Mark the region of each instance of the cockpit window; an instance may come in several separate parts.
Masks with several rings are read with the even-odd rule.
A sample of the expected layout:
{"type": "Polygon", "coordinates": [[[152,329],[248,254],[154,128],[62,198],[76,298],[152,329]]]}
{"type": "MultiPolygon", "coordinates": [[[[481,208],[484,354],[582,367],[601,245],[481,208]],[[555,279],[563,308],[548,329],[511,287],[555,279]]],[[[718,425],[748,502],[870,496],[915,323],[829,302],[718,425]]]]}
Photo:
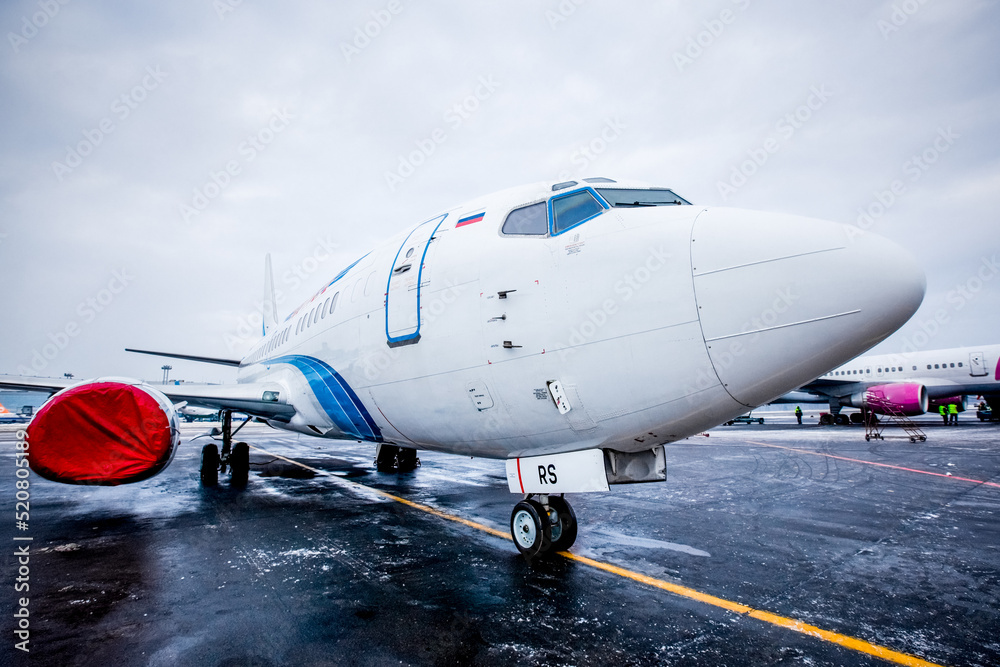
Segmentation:
{"type": "Polygon", "coordinates": [[[507,217],[501,230],[505,234],[532,235],[545,235],[548,231],[546,202],[541,202],[513,210],[507,217]]]}
{"type": "Polygon", "coordinates": [[[556,235],[570,228],[598,215],[604,211],[604,207],[589,190],[581,190],[561,197],[555,197],[551,199],[552,211],[552,234],[556,235]]]}
{"type": "Polygon", "coordinates": [[[613,207],[633,207],[679,205],[689,205],[691,204],[668,189],[617,189],[601,188],[596,191],[613,207]]]}

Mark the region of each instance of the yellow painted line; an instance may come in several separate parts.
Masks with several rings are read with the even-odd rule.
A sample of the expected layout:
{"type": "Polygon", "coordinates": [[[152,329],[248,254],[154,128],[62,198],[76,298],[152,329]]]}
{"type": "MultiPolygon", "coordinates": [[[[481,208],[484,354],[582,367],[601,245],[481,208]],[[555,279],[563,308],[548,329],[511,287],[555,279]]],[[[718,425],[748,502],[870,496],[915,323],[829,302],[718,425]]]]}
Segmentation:
{"type": "MultiPolygon", "coordinates": [[[[790,630],[908,667],[943,667],[937,664],[874,644],[754,608],[617,566],[599,561],[563,550],[559,555],[575,562],[692,600],[751,617],[778,627],[790,630]]],[[[268,451],[250,444],[253,449],[328,477],[346,486],[358,487],[367,491],[446,520],[455,522],[507,540],[513,540],[508,533],[490,527],[390,493],[336,476],[326,471],[314,468],[297,461],[268,451]]]]}
{"type": "Polygon", "coordinates": [[[320,475],[327,476],[346,486],[358,487],[367,491],[438,517],[464,525],[508,540],[512,539],[508,533],[498,530],[477,522],[443,512],[430,506],[412,501],[376,488],[348,480],[332,474],[327,471],[314,468],[292,459],[276,454],[253,445],[248,446],[268,455],[302,467],[320,475]]]}
{"type": "Polygon", "coordinates": [[[917,667],[942,667],[934,663],[861,640],[806,624],[800,621],[784,617],[704,593],[682,586],[568,552],[559,552],[564,557],[610,573],[670,592],[683,597],[738,613],[787,629],[890,661],[902,665],[917,667]]]}

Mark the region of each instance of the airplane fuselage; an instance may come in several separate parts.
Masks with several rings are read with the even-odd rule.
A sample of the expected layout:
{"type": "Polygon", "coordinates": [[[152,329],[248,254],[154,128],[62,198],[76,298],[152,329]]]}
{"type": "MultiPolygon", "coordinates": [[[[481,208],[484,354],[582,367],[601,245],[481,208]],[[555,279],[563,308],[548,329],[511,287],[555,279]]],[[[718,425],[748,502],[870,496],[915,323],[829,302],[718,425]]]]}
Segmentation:
{"type": "Polygon", "coordinates": [[[493,458],[559,453],[600,447],[626,452],[641,451],[700,432],[798,386],[879,342],[907,319],[922,299],[923,279],[911,260],[886,241],[843,225],[790,216],[678,204],[614,206],[608,202],[626,192],[666,192],[641,185],[600,182],[555,190],[547,184],[510,189],[436,215],[388,240],[341,273],[260,342],[239,366],[240,383],[275,383],[296,411],[289,421],[271,420],[272,425],[318,436],[365,440],[493,458]],[[886,268],[882,293],[846,289],[830,295],[822,267],[870,266],[874,259],[886,268]],[[569,410],[558,409],[550,384],[556,383],[569,410]]]}
{"type": "Polygon", "coordinates": [[[978,346],[866,356],[860,357],[821,376],[817,382],[827,382],[833,395],[848,395],[861,386],[894,383],[916,383],[925,386],[930,399],[936,399],[960,396],[1000,395],[1000,345],[978,346]]]}

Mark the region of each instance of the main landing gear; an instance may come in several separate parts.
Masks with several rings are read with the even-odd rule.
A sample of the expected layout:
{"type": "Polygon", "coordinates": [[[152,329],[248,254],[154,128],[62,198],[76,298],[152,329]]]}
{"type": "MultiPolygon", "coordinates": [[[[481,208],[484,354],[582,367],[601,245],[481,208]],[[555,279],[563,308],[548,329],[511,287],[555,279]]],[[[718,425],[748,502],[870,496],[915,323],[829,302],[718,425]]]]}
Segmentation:
{"type": "Polygon", "coordinates": [[[376,468],[379,472],[410,472],[416,469],[420,464],[416,449],[381,443],[377,445],[375,462],[376,468]]]}
{"type": "Polygon", "coordinates": [[[577,535],[577,520],[573,509],[563,496],[537,495],[530,494],[513,508],[510,523],[511,535],[519,551],[529,560],[534,557],[566,550],[574,543],[577,535]]]}
{"type": "Polygon", "coordinates": [[[223,411],[221,434],[223,438],[223,443],[221,455],[216,444],[207,444],[202,448],[200,475],[202,486],[217,486],[220,472],[225,473],[228,465],[230,473],[230,485],[234,487],[244,487],[248,484],[249,462],[249,447],[247,443],[243,442],[232,443],[232,438],[249,420],[245,421],[234,431],[232,427],[232,415],[230,411],[223,411]]]}

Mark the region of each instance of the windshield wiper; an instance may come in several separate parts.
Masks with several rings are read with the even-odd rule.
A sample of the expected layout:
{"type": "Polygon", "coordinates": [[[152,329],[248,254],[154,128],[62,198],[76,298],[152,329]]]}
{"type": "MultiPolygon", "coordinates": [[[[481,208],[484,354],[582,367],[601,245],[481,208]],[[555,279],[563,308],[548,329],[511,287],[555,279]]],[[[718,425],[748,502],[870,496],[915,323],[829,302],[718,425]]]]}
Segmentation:
{"type": "Polygon", "coordinates": [[[635,206],[640,207],[651,206],[676,205],[680,205],[681,201],[676,200],[669,202],[645,202],[639,201],[631,202],[619,202],[614,205],[617,207],[630,207],[635,206]]]}

